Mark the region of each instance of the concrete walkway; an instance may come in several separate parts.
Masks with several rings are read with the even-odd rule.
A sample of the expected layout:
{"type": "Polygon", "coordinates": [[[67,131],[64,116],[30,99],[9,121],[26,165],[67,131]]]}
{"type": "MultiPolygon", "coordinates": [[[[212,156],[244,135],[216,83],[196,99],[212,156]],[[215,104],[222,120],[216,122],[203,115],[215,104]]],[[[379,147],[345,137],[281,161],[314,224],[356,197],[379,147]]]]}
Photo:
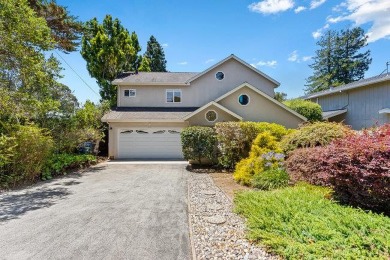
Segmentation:
{"type": "Polygon", "coordinates": [[[0,259],[186,259],[190,259],[187,202],[187,173],[183,164],[120,164],[110,163],[97,166],[80,176],[69,176],[23,190],[0,194],[0,259]]]}

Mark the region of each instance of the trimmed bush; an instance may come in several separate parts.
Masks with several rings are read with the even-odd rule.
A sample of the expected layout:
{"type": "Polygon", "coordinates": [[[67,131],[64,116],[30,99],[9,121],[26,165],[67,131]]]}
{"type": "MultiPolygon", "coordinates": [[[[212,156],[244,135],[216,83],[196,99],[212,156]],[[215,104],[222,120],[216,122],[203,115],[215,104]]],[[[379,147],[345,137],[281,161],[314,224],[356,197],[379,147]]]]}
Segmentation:
{"type": "Polygon", "coordinates": [[[184,158],[187,160],[192,160],[202,165],[202,159],[206,159],[210,162],[216,162],[216,141],[217,141],[215,133],[213,129],[209,127],[193,126],[184,129],[181,133],[182,151],[183,149],[184,158]]]}
{"type": "Polygon", "coordinates": [[[335,196],[342,202],[390,215],[390,123],[379,128],[367,130],[355,133],[351,132],[344,138],[335,140],[326,147],[299,149],[291,153],[286,163],[287,170],[292,180],[304,180],[316,185],[332,186],[335,192],[335,196]]]}
{"type": "Polygon", "coordinates": [[[290,100],[283,102],[284,104],[293,110],[307,118],[309,122],[321,121],[322,119],[322,109],[320,105],[316,103],[309,101],[301,99],[292,99],[294,100],[290,100]]]}
{"type": "Polygon", "coordinates": [[[288,186],[289,180],[289,176],[285,170],[281,168],[273,168],[266,170],[260,174],[255,174],[253,177],[252,182],[252,186],[259,189],[264,190],[270,190],[284,187],[288,186]]]}
{"type": "Polygon", "coordinates": [[[352,131],[349,127],[346,126],[341,123],[325,122],[317,122],[313,123],[307,124],[301,126],[296,130],[291,132],[283,137],[281,141],[281,146],[284,151],[288,153],[298,148],[303,148],[320,146],[324,146],[328,144],[332,141],[336,139],[345,137],[348,133],[352,131]]]}
{"type": "Polygon", "coordinates": [[[271,167],[275,162],[273,159],[267,160],[267,157],[262,156],[272,151],[279,152],[281,151],[275,137],[268,132],[264,132],[259,134],[253,142],[250,153],[248,158],[243,159],[236,165],[235,170],[233,176],[236,181],[241,184],[247,186],[251,185],[253,176],[256,174],[260,174],[266,169],[271,167]],[[266,164],[271,163],[271,166],[266,164]]]}
{"type": "Polygon", "coordinates": [[[264,132],[268,132],[278,141],[285,135],[291,132],[283,126],[273,123],[262,122],[258,123],[254,122],[222,122],[215,125],[218,141],[218,147],[220,151],[219,163],[224,167],[230,169],[234,168],[237,163],[244,158],[248,157],[252,143],[259,134],[264,132]]]}

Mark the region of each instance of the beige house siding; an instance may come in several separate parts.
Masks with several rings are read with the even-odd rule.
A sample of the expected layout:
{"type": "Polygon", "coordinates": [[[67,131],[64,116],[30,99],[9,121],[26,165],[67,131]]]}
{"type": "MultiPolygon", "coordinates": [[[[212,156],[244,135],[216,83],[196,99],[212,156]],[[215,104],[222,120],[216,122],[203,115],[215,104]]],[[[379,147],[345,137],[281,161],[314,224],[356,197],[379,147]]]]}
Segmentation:
{"type": "Polygon", "coordinates": [[[196,114],[192,117],[188,119],[189,124],[192,126],[197,126],[195,125],[204,126],[214,126],[216,122],[238,121],[238,119],[230,114],[222,110],[214,105],[210,105],[209,107],[200,112],[196,114]],[[214,110],[217,114],[217,120],[213,122],[210,122],[206,120],[206,113],[211,110],[214,110]]]}
{"type": "Polygon", "coordinates": [[[153,127],[159,127],[163,128],[176,127],[183,128],[187,126],[188,126],[188,122],[179,123],[161,122],[153,122],[133,123],[126,122],[122,123],[110,123],[109,126],[109,141],[108,145],[109,149],[109,157],[117,158],[118,154],[118,147],[119,131],[122,129],[130,128],[135,127],[142,129],[147,129],[153,127]]]}
{"type": "Polygon", "coordinates": [[[195,80],[188,85],[182,86],[156,86],[152,85],[132,86],[118,86],[118,107],[124,107],[200,107],[209,102],[216,99],[241,84],[247,82],[272,97],[274,96],[274,90],[275,84],[269,80],[235,60],[231,59],[210,71],[201,77],[195,80]],[[180,89],[182,93],[182,99],[181,103],[166,103],[166,89],[180,89]],[[136,89],[136,97],[124,97],[124,89],[136,89]],[[220,81],[215,78],[215,74],[220,70],[226,75],[224,79],[220,81]]]}
{"type": "Polygon", "coordinates": [[[277,123],[283,125],[288,128],[297,128],[299,124],[303,123],[304,121],[287,110],[264,97],[247,87],[243,87],[235,92],[219,101],[218,103],[235,113],[243,117],[243,121],[272,122],[277,123]],[[247,94],[250,99],[249,104],[245,106],[239,104],[238,99],[241,94],[247,94]]]}

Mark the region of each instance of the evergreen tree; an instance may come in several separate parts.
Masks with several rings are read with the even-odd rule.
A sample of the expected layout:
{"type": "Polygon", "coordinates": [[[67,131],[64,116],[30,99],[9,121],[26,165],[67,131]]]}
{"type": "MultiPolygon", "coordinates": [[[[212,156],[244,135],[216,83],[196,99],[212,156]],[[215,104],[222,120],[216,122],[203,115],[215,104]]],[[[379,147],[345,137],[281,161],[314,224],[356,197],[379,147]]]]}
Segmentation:
{"type": "Polygon", "coordinates": [[[110,15],[107,14],[102,24],[99,24],[96,18],[86,22],[84,35],[82,39],[82,48],[81,52],[82,56],[87,62],[87,68],[90,75],[96,79],[100,89],[100,93],[102,100],[109,100],[111,105],[115,107],[117,93],[116,88],[111,83],[121,72],[135,70],[137,67],[137,54],[141,49],[139,45],[138,38],[134,31],[132,35],[123,27],[118,19],[113,20],[110,15]]]}
{"type": "Polygon", "coordinates": [[[150,68],[152,72],[166,72],[166,61],[164,52],[162,46],[157,42],[156,38],[152,35],[147,43],[147,49],[144,55],[144,57],[148,58],[150,62],[150,68]]]}
{"type": "Polygon", "coordinates": [[[79,41],[81,37],[83,30],[83,26],[81,22],[77,20],[77,17],[70,15],[66,7],[57,4],[55,0],[48,1],[46,0],[28,0],[29,6],[36,12],[37,16],[41,17],[45,19],[48,27],[51,29],[51,33],[52,37],[56,43],[56,48],[66,53],[70,52],[75,51],[79,45],[79,41]]]}
{"type": "Polygon", "coordinates": [[[283,92],[275,92],[275,94],[274,99],[280,102],[283,102],[287,100],[287,94],[283,92]]]}
{"type": "Polygon", "coordinates": [[[141,55],[141,62],[139,67],[138,70],[142,72],[151,72],[150,63],[150,61],[148,57],[144,56],[142,57],[141,55]]]}
{"type": "Polygon", "coordinates": [[[370,51],[368,50],[362,53],[359,53],[360,49],[367,46],[367,36],[364,35],[364,31],[359,27],[353,29],[344,31],[337,32],[332,30],[328,31],[317,43],[320,48],[316,53],[313,64],[309,65],[314,71],[313,75],[308,78],[305,91],[307,94],[317,92],[328,89],[333,86],[337,86],[359,80],[364,77],[364,72],[368,70],[369,65],[372,60],[370,57],[370,51]]]}

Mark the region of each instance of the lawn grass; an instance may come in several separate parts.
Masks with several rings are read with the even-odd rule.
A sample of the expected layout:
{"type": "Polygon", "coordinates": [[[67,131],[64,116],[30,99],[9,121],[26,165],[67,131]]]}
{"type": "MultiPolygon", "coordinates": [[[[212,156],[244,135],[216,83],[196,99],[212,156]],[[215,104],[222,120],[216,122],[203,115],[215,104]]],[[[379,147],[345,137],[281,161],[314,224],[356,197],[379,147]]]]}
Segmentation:
{"type": "Polygon", "coordinates": [[[235,198],[235,211],[247,218],[248,238],[266,246],[270,251],[288,259],[390,259],[390,218],[385,216],[366,212],[362,210],[340,205],[329,199],[331,190],[325,188],[304,184],[300,184],[293,187],[270,191],[249,191],[238,193],[235,198]]]}

